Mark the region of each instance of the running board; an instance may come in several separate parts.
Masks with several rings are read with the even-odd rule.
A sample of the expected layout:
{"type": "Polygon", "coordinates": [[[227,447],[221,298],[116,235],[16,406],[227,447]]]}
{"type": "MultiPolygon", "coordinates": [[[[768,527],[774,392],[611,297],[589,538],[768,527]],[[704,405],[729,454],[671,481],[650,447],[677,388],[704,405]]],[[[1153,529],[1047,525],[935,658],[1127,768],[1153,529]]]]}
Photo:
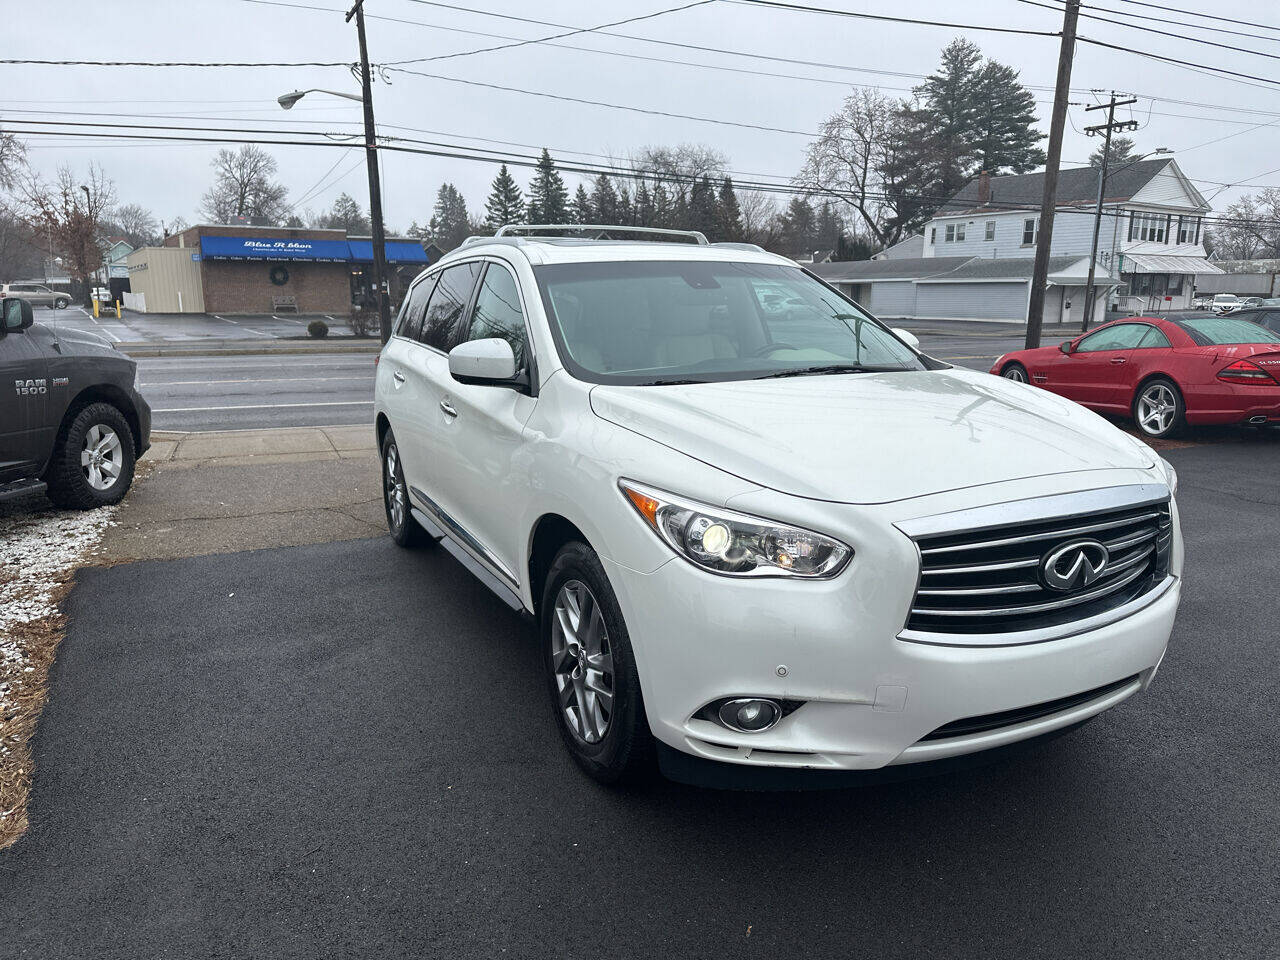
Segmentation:
{"type": "Polygon", "coordinates": [[[524,604],[518,594],[507,584],[491,572],[477,560],[424,511],[411,504],[410,509],[413,517],[433,539],[437,540],[448,552],[485,586],[514,611],[525,612],[524,604]]]}
{"type": "Polygon", "coordinates": [[[41,494],[47,490],[47,484],[40,480],[23,480],[4,484],[0,484],[0,502],[41,494]]]}

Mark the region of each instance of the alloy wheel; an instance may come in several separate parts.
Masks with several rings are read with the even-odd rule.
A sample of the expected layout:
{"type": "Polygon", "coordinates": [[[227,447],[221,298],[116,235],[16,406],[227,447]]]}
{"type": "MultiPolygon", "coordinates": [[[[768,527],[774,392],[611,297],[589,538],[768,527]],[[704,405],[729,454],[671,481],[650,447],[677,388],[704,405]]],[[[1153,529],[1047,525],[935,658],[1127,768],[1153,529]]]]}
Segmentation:
{"type": "Polygon", "coordinates": [[[1025,372],[1021,367],[1013,366],[1006,369],[1001,376],[1014,382],[1027,383],[1027,377],[1025,372]]]}
{"type": "Polygon", "coordinates": [[[1177,400],[1171,388],[1165,383],[1153,383],[1142,392],[1137,405],[1137,420],[1142,430],[1151,435],[1162,435],[1172,427],[1177,411],[1177,400]]]}
{"type": "Polygon", "coordinates": [[[120,477],[124,464],[124,455],[120,438],[111,427],[101,424],[95,424],[86,433],[80,457],[80,462],[90,486],[99,491],[105,491],[111,488],[120,477]]]}
{"type": "Polygon", "coordinates": [[[568,580],[561,586],[556,597],[551,632],[551,651],[554,676],[559,696],[558,702],[569,728],[580,741],[587,744],[598,744],[607,734],[613,713],[615,696],[612,652],[601,609],[590,589],[580,580],[568,580]]]}
{"type": "Polygon", "coordinates": [[[395,529],[400,530],[404,525],[408,509],[407,494],[399,459],[397,446],[392,442],[386,449],[384,472],[384,492],[388,511],[395,529]]]}

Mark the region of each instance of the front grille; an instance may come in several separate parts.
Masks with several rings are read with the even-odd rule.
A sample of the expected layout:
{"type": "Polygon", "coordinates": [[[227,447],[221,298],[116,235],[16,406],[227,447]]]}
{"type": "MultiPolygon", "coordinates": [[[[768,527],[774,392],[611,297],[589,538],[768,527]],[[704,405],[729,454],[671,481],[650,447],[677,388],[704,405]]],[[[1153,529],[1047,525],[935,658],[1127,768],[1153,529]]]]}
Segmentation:
{"type": "Polygon", "coordinates": [[[923,737],[921,741],[945,739],[976,734],[1024,723],[1052,715],[1101,698],[1136,681],[1139,677],[1135,675],[1098,688],[1052,701],[995,713],[957,720],[937,728],[923,737]]]}
{"type": "Polygon", "coordinates": [[[906,626],[910,630],[933,633],[970,634],[1018,632],[1056,626],[1091,617],[1129,602],[1155,587],[1167,575],[1173,530],[1168,499],[1101,512],[917,537],[922,563],[920,585],[906,626]],[[1066,589],[1051,589],[1044,579],[1043,561],[1057,548],[1081,540],[1095,540],[1107,547],[1107,563],[1096,580],[1086,585],[1080,580],[1066,589]]]}

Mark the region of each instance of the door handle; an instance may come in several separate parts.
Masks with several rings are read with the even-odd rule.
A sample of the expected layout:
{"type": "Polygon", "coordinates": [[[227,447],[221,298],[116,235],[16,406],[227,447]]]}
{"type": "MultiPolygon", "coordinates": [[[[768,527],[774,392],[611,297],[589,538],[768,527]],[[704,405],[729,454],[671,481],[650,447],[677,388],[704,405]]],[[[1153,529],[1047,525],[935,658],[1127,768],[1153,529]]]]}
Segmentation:
{"type": "Polygon", "coordinates": [[[398,383],[403,384],[406,379],[403,373],[397,370],[398,371],[393,371],[392,375],[394,380],[398,383]]]}
{"type": "Polygon", "coordinates": [[[448,417],[452,419],[458,417],[458,412],[452,405],[448,399],[442,399],[439,404],[440,410],[448,417]]]}
{"type": "Polygon", "coordinates": [[[1110,363],[1114,365],[1118,365],[1126,363],[1126,358],[1122,357],[1114,357],[1110,359],[1110,363]]]}

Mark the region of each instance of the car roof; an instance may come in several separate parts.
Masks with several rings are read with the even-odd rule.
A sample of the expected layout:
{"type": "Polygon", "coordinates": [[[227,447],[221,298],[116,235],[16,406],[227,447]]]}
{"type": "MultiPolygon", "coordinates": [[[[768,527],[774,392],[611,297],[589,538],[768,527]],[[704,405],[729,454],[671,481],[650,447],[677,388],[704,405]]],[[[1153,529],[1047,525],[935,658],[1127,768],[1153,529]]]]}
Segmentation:
{"type": "Polygon", "coordinates": [[[438,263],[444,265],[455,261],[486,254],[520,254],[532,265],[571,263],[645,261],[719,262],[741,262],[797,266],[793,261],[748,244],[709,244],[614,240],[589,240],[572,238],[508,236],[504,237],[475,238],[443,257],[438,263]]]}

